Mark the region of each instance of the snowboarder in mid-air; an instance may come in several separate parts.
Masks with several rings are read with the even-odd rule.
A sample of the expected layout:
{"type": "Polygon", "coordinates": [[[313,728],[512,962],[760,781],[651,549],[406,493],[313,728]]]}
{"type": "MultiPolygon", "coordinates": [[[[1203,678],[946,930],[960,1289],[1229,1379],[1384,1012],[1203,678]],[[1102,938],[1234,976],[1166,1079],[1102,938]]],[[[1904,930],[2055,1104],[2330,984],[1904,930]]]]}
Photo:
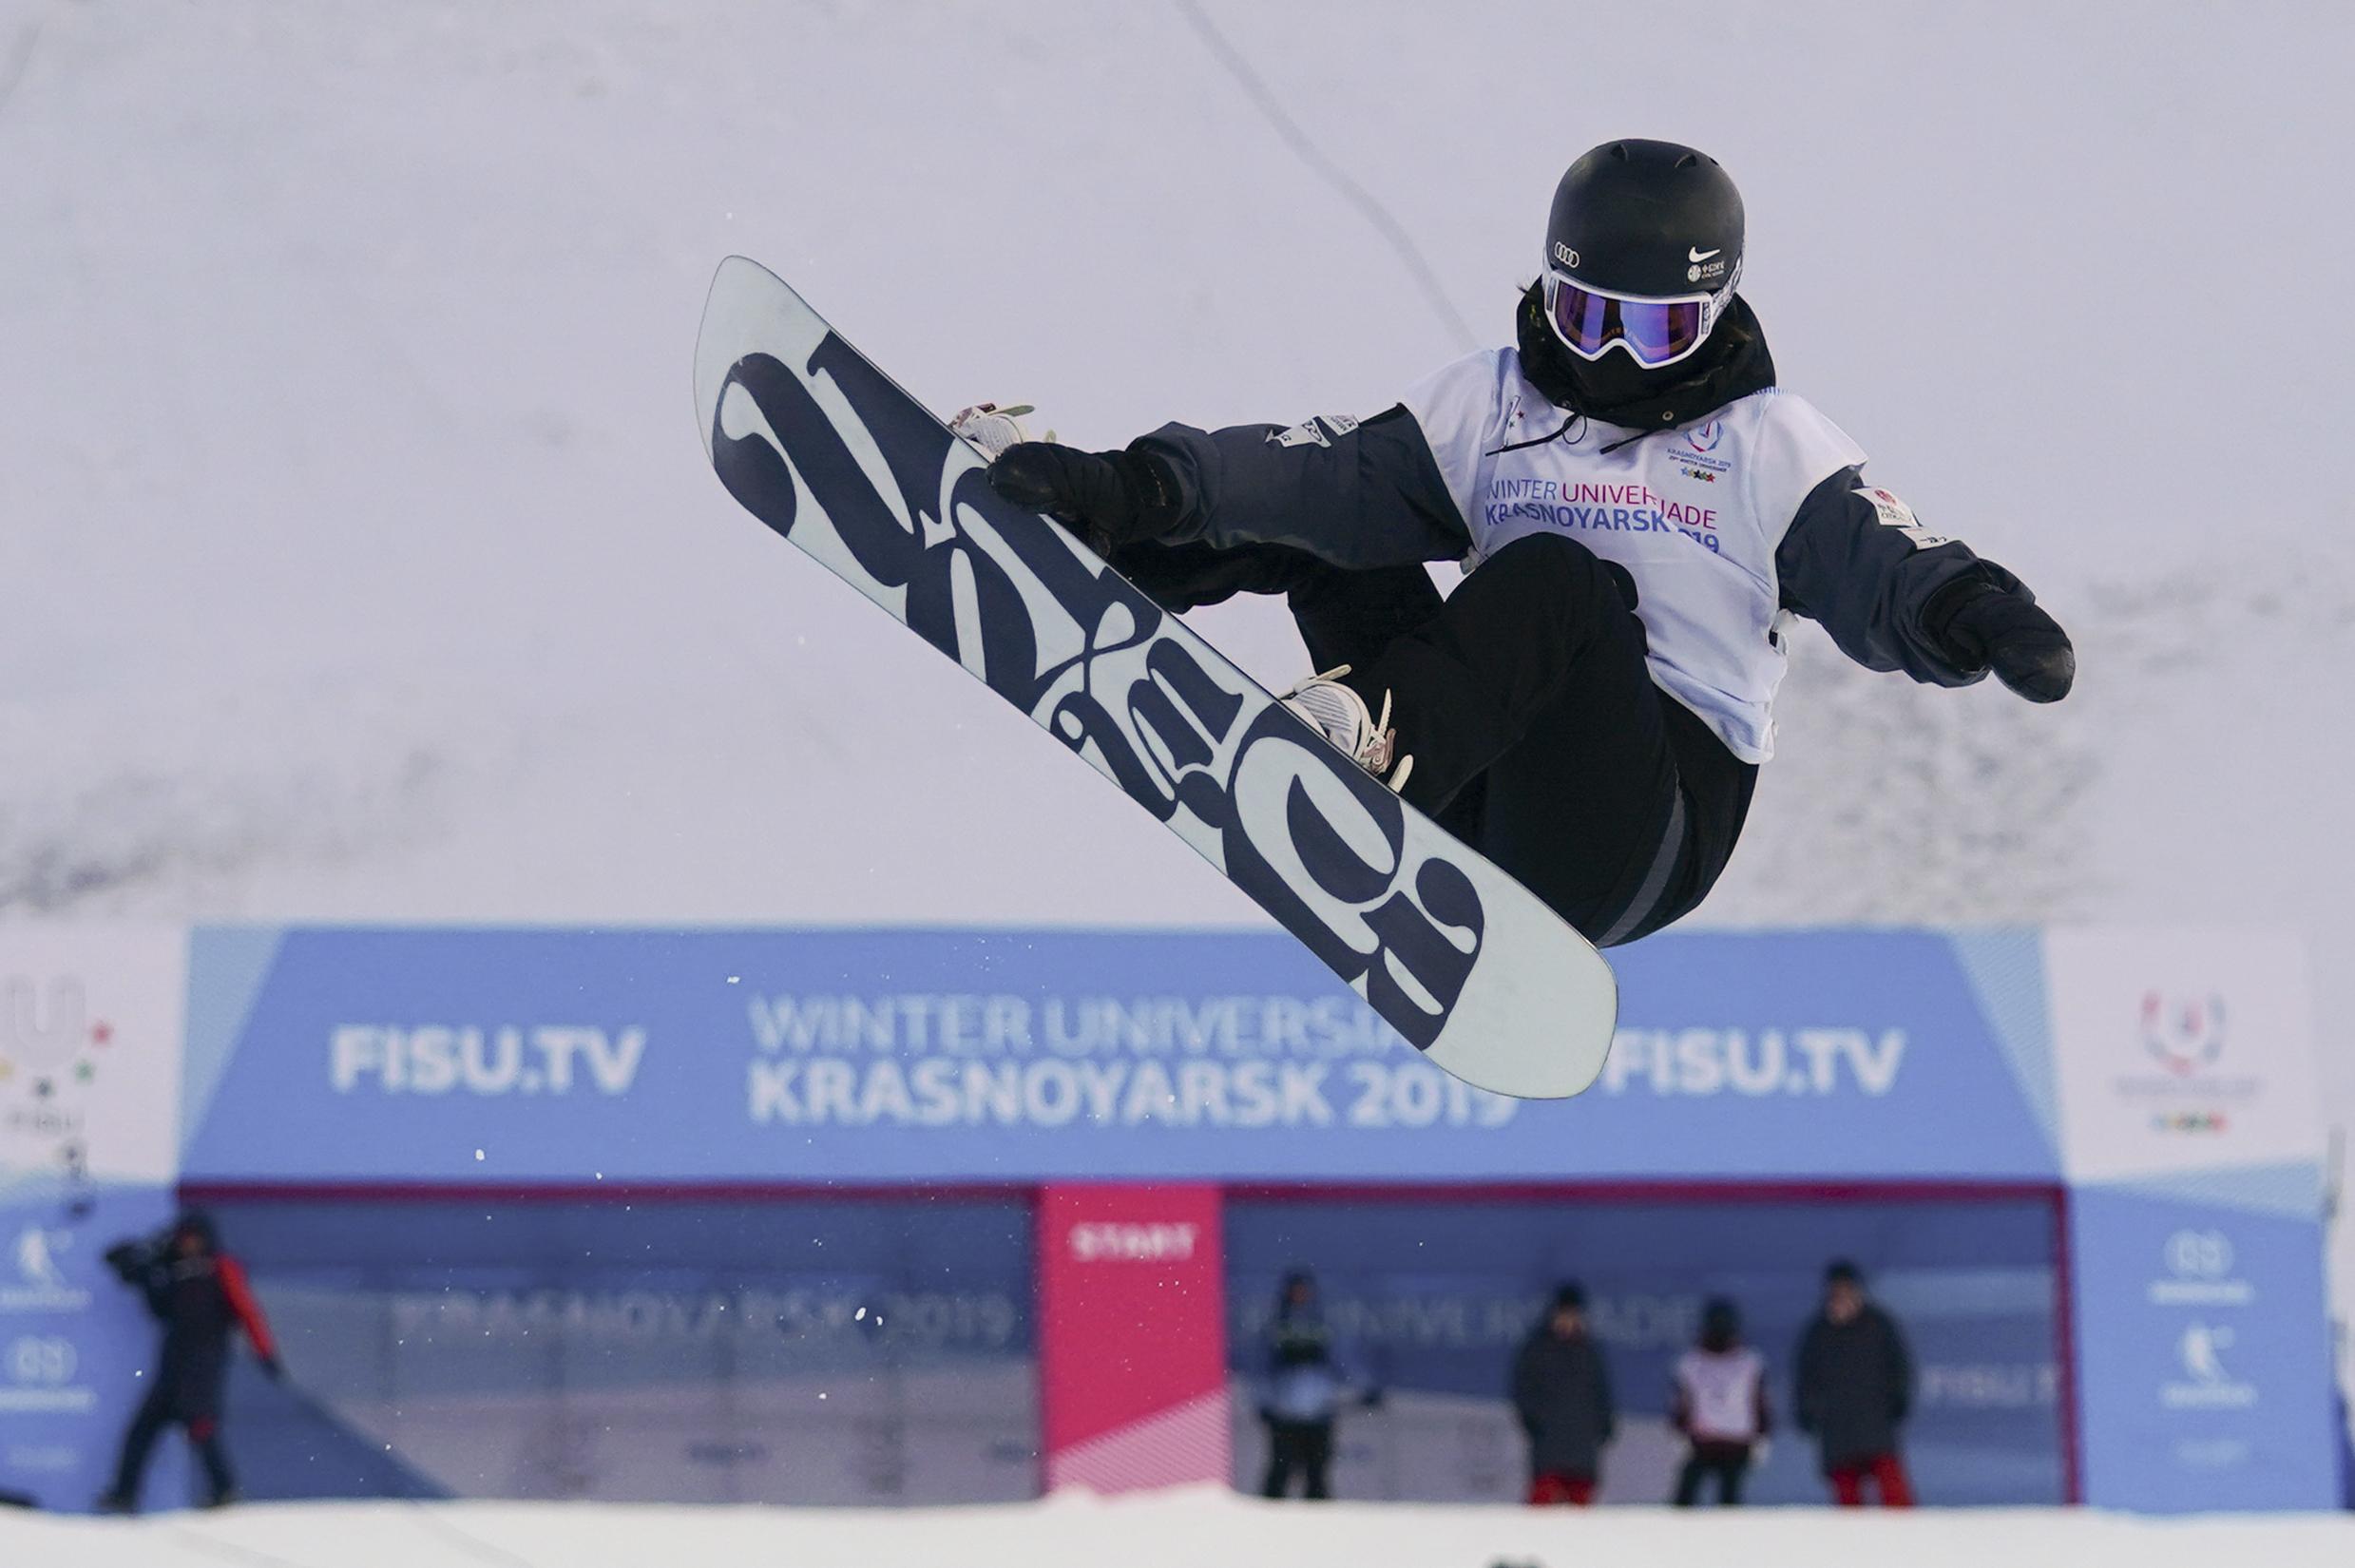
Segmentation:
{"type": "Polygon", "coordinates": [[[1554,193],[1541,276],[1520,300],[1515,344],[1445,365],[1381,414],[1202,430],[1173,423],[1109,453],[1021,440],[1014,423],[986,411],[956,425],[995,458],[988,478],[1003,497],[1053,514],[1163,605],[1178,611],[1247,592],[1285,593],[1317,670],[1286,699],[1354,758],[1524,885],[1599,947],[1629,942],[1697,907],[1728,862],[1773,740],[1771,701],[1785,668],[1785,618],[1810,617],[1865,666],[1959,687],[1989,674],[2039,703],[2066,696],[2076,668],[2070,641],[2014,574],[1924,527],[1899,498],[1865,479],[1865,452],[1805,400],[1780,390],[1759,320],[1741,296],[1745,209],[1731,178],[1711,158],[1678,143],[1628,140],[1598,146],[1572,164],[1554,193]],[[1444,602],[1424,563],[1459,560],[1467,576],[1444,602]]]}

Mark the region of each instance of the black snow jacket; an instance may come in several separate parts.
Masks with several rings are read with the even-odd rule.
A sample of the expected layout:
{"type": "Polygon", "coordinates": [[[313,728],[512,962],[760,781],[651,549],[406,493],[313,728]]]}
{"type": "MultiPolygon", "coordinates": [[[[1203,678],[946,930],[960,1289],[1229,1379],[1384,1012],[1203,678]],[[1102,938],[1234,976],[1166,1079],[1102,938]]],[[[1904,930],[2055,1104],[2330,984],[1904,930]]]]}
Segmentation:
{"type": "Polygon", "coordinates": [[[1867,1304],[1855,1318],[1841,1326],[1819,1314],[1803,1333],[1796,1363],[1796,1416],[1798,1426],[1816,1437],[1825,1471],[1898,1450],[1898,1426],[1909,1412],[1914,1367],[1896,1322],[1877,1307],[1867,1304]]]}
{"type": "Polygon", "coordinates": [[[1541,1321],[1517,1355],[1512,1377],[1512,1397],[1521,1423],[1529,1439],[1531,1472],[1595,1476],[1599,1473],[1600,1449],[1615,1435],[1616,1416],[1612,1386],[1604,1358],[1589,1334],[1560,1338],[1541,1321]]]}
{"type": "Polygon", "coordinates": [[[193,1256],[159,1256],[118,1267],[125,1282],[141,1290],[150,1310],[164,1328],[158,1377],[176,1419],[193,1422],[220,1413],[232,1332],[241,1328],[265,1366],[276,1365],[276,1346],[238,1261],[224,1254],[204,1253],[193,1256]]]}
{"type": "MultiPolygon", "coordinates": [[[[1325,422],[1317,441],[1282,444],[1275,425],[1246,425],[1207,431],[1173,422],[1129,446],[1158,471],[1169,522],[1154,540],[1120,550],[1114,564],[1165,607],[1180,611],[1243,592],[1294,591],[1322,566],[1356,573],[1461,560],[1473,542],[1419,423],[1402,403],[1342,430],[1325,422]]],[[[1933,599],[1960,579],[1979,580],[2006,591],[2021,591],[2020,579],[1954,540],[1924,548],[1882,520],[1852,467],[1825,478],[1799,506],[1774,555],[1780,607],[1819,622],[1847,655],[1875,671],[1902,671],[1918,681],[1958,687],[1983,679],[1984,666],[1957,663],[1926,623],[1933,599]]],[[[1776,382],[1772,359],[1754,314],[1738,298],[1725,332],[1697,370],[1664,388],[1615,400],[1581,392],[1544,331],[1531,328],[1526,300],[1519,322],[1523,369],[1540,390],[1568,410],[1586,405],[1599,417],[1674,429],[1776,382]]]]}

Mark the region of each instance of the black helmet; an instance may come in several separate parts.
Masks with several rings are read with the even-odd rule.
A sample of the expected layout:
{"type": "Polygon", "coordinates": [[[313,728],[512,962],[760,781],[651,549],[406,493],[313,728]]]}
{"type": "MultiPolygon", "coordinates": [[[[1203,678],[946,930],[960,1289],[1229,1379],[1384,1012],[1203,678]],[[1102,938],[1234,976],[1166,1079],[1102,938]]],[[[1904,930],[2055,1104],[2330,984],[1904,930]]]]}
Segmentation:
{"type": "Polygon", "coordinates": [[[177,1217],[172,1228],[172,1241],[176,1247],[182,1238],[192,1237],[200,1241],[205,1252],[210,1253],[219,1252],[219,1237],[218,1227],[210,1214],[201,1210],[183,1210],[177,1217]]]}
{"type": "Polygon", "coordinates": [[[1665,141],[1623,140],[1594,148],[1572,164],[1557,186],[1549,218],[1545,249],[1545,299],[1556,333],[1574,353],[1591,361],[1618,345],[1639,365],[1654,370],[1693,354],[1726,312],[1742,272],[1745,220],[1741,196],[1719,163],[1693,148],[1665,141]]]}

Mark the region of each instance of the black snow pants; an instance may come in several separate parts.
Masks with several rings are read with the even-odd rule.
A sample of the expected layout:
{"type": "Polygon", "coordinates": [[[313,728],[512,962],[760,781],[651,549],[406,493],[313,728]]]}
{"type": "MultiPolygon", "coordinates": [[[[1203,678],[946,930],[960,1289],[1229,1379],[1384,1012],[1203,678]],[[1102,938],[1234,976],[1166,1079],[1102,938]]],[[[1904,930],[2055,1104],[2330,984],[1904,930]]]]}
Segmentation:
{"type": "Polygon", "coordinates": [[[236,1482],[220,1433],[220,1385],[225,1369],[201,1366],[184,1369],[171,1365],[169,1359],[140,1405],[126,1432],[111,1494],[126,1503],[135,1503],[152,1446],[166,1426],[175,1424],[182,1425],[206,1472],[212,1501],[223,1501],[234,1494],[236,1482]]]}
{"type": "Polygon", "coordinates": [[[1329,1472],[1332,1449],[1333,1422],[1288,1422],[1272,1418],[1267,1421],[1270,1442],[1269,1460],[1261,1493],[1270,1500],[1287,1497],[1293,1475],[1301,1477],[1303,1497],[1309,1500],[1326,1500],[1331,1498],[1329,1472]]]}
{"type": "Polygon", "coordinates": [[[1401,754],[1415,758],[1403,795],[1518,880],[1599,946],[1616,946],[1660,928],[1697,906],[1724,869],[1747,813],[1756,777],[1697,717],[1652,682],[1633,576],[1572,539],[1543,534],[1515,541],[1484,563],[1444,601],[1421,565],[1348,572],[1289,547],[1134,546],[1115,562],[1156,600],[1176,610],[1222,600],[1236,591],[1286,592],[1315,668],[1350,665],[1347,680],[1378,717],[1388,695],[1401,754]]]}
{"type": "Polygon", "coordinates": [[[1693,1507],[1698,1502],[1706,1478],[1714,1475],[1717,1481],[1717,1501],[1724,1506],[1738,1506],[1742,1501],[1743,1486],[1752,1460],[1752,1449],[1749,1444],[1696,1441],[1679,1471],[1673,1501],[1676,1507],[1693,1507]]]}

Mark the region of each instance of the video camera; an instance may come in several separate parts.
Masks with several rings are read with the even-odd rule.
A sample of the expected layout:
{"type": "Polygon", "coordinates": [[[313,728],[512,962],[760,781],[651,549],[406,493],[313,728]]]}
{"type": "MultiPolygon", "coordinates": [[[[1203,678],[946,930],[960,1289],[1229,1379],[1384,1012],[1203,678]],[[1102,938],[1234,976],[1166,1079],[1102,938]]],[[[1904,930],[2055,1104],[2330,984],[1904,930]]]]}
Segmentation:
{"type": "Polygon", "coordinates": [[[124,1283],[137,1285],[147,1272],[174,1255],[177,1226],[168,1226],[149,1235],[128,1239],[110,1247],[102,1254],[105,1261],[124,1283]]]}

